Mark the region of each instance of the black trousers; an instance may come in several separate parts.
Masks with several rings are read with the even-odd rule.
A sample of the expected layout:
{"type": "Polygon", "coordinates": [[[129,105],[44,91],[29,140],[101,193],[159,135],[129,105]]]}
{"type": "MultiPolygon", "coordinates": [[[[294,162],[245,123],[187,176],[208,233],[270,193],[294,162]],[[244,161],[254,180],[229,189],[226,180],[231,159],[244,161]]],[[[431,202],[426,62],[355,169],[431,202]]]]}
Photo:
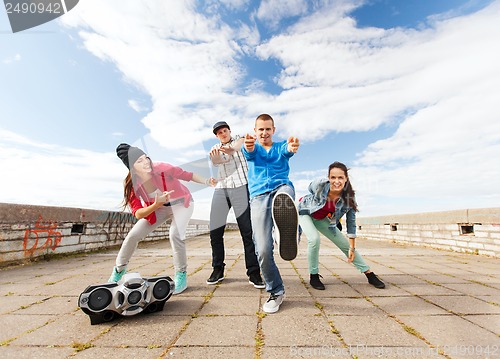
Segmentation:
{"type": "Polygon", "coordinates": [[[214,192],[211,205],[210,220],[210,237],[212,252],[212,267],[221,267],[225,266],[224,232],[226,227],[227,217],[230,209],[233,208],[243,242],[247,275],[251,273],[260,271],[252,235],[249,200],[248,185],[235,188],[216,188],[214,192]]]}

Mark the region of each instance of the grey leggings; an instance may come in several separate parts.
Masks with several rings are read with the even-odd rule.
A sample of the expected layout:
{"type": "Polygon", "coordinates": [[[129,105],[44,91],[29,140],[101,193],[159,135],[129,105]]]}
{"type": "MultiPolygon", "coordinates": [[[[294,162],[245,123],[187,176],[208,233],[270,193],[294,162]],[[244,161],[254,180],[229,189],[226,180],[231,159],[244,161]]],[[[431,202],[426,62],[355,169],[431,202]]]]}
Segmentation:
{"type": "Polygon", "coordinates": [[[166,221],[172,218],[169,234],[170,243],[173,251],[174,268],[176,272],[181,272],[186,271],[187,265],[187,259],[185,241],[185,235],[187,226],[193,212],[194,206],[192,202],[187,209],[182,202],[173,206],[163,206],[155,211],[156,217],[156,224],[151,224],[144,218],[139,220],[130,231],[125,238],[116,259],[116,266],[118,271],[121,271],[129,262],[138,245],[139,241],[143,239],[166,221]]]}

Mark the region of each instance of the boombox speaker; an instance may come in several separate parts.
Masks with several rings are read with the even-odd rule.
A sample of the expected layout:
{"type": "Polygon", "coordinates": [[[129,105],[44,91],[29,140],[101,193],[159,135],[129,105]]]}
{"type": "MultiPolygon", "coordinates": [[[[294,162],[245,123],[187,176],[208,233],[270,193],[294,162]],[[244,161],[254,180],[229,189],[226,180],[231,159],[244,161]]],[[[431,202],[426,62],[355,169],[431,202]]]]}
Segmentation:
{"type": "Polygon", "coordinates": [[[119,282],[88,286],[83,293],[80,294],[78,303],[83,312],[89,315],[92,325],[110,321],[114,319],[118,316],[130,316],[138,314],[142,312],[147,313],[162,311],[165,303],[173,294],[175,287],[174,281],[169,276],[145,278],[142,278],[139,273],[126,273],[119,282]]]}

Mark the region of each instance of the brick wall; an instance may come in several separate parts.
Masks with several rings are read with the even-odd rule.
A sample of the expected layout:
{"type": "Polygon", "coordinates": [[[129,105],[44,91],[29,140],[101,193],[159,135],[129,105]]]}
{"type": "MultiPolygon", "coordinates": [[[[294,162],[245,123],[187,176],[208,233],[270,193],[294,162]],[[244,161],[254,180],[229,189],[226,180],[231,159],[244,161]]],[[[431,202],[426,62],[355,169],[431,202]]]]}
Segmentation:
{"type": "MultiPolygon", "coordinates": [[[[49,254],[75,253],[107,248],[120,245],[128,232],[137,220],[128,213],[57,207],[8,204],[0,203],[0,265],[4,265],[37,258],[49,254]]],[[[210,232],[208,221],[191,219],[185,236],[191,237],[210,232]]],[[[149,241],[167,239],[170,225],[168,221],[148,236],[145,240],[149,241]]],[[[230,229],[237,229],[236,223],[226,227],[230,229]]]]}
{"type": "Polygon", "coordinates": [[[357,235],[372,240],[390,240],[401,243],[406,243],[462,252],[473,253],[500,257],[500,208],[491,208],[487,209],[470,209],[450,211],[401,215],[357,218],[357,235]]]}

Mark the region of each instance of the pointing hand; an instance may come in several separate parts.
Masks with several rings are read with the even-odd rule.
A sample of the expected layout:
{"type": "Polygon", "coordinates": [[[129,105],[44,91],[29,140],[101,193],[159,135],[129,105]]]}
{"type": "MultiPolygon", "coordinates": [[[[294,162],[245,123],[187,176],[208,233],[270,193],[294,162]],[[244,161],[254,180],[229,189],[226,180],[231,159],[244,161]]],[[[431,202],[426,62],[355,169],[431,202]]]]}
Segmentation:
{"type": "Polygon", "coordinates": [[[288,145],[287,147],[288,151],[289,152],[296,153],[300,145],[299,140],[297,137],[290,136],[287,141],[288,145]]]}
{"type": "Polygon", "coordinates": [[[244,143],[245,147],[248,152],[253,152],[255,147],[256,136],[254,135],[246,134],[244,143]]]}

